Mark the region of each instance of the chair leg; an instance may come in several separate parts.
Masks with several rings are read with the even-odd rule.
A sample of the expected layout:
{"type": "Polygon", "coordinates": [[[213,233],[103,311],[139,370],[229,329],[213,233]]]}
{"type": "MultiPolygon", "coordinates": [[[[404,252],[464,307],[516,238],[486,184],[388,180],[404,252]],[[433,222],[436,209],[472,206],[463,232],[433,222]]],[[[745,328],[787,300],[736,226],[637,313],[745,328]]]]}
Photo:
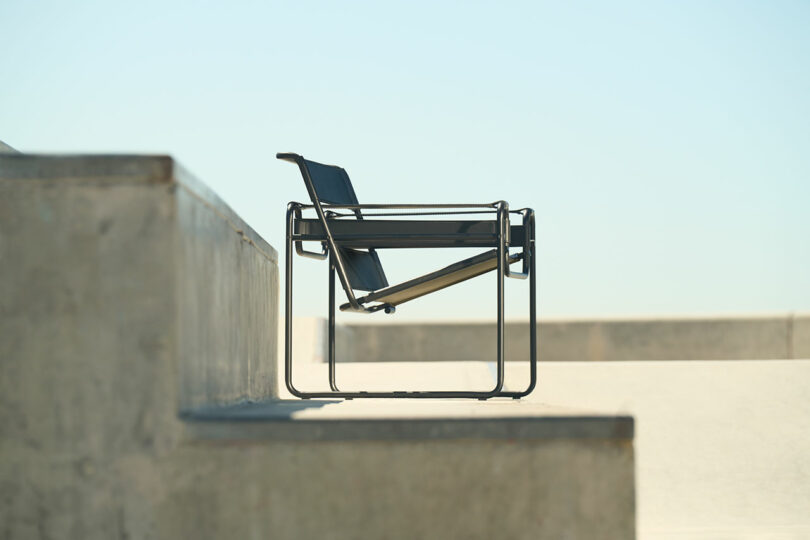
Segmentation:
{"type": "Polygon", "coordinates": [[[531,249],[531,259],[530,270],[531,274],[530,281],[530,353],[529,357],[530,365],[530,383],[526,390],[514,398],[517,399],[529,394],[535,389],[537,381],[537,332],[536,309],[536,281],[534,247],[534,243],[532,240],[531,249]]]}
{"type": "Polygon", "coordinates": [[[530,314],[529,318],[530,342],[529,360],[530,374],[530,380],[526,389],[519,392],[503,392],[498,396],[510,397],[514,399],[519,399],[529,394],[535,389],[537,382],[537,332],[536,309],[536,282],[534,258],[532,254],[530,273],[530,314]]]}
{"type": "Polygon", "coordinates": [[[329,384],[332,391],[337,392],[339,391],[336,381],[335,333],[335,270],[333,256],[330,253],[329,264],[329,297],[328,301],[329,305],[328,324],[328,353],[329,375],[329,384]]]}
{"type": "Polygon", "coordinates": [[[520,397],[527,395],[535,389],[537,382],[537,331],[536,308],[536,264],[534,230],[534,216],[532,213],[531,228],[531,232],[532,236],[530,244],[530,270],[531,274],[530,281],[530,353],[529,357],[530,365],[530,384],[520,397]]]}
{"type": "Polygon", "coordinates": [[[286,257],[285,298],[285,384],[289,392],[293,395],[300,398],[307,399],[306,395],[296,389],[293,384],[292,377],[292,343],[293,287],[293,260],[292,247],[293,243],[291,234],[293,213],[288,209],[287,218],[287,230],[285,251],[286,257]]]}
{"type": "Polygon", "coordinates": [[[502,390],[505,377],[505,347],[504,343],[505,337],[504,306],[505,267],[505,250],[501,250],[502,252],[499,256],[500,265],[498,271],[498,310],[497,319],[498,329],[497,331],[498,349],[497,353],[498,367],[497,388],[499,393],[502,390]]]}
{"type": "Polygon", "coordinates": [[[524,390],[519,392],[501,392],[498,396],[509,397],[515,399],[519,399],[529,394],[535,389],[537,382],[537,331],[536,308],[536,268],[535,245],[535,220],[533,211],[532,210],[530,222],[530,229],[525,233],[531,235],[530,239],[528,252],[523,255],[529,257],[529,301],[530,349],[529,353],[530,371],[530,379],[528,387],[524,390]]]}

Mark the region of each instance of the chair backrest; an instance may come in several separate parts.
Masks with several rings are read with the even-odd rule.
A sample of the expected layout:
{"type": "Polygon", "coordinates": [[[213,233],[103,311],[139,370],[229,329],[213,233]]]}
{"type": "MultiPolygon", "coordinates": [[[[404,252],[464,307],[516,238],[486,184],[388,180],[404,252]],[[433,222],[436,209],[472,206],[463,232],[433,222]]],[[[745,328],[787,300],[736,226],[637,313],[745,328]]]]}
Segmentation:
{"type": "MultiPolygon", "coordinates": [[[[278,156],[282,159],[294,160],[299,166],[311,200],[314,205],[319,206],[323,203],[327,203],[339,205],[355,205],[359,203],[347,172],[341,167],[324,164],[305,159],[301,156],[290,154],[294,159],[278,156]]],[[[387,287],[388,283],[379,258],[375,250],[362,250],[346,248],[338,248],[339,253],[335,253],[334,257],[340,257],[343,262],[350,284],[353,289],[364,291],[374,291],[387,287]]],[[[363,219],[360,209],[354,209],[355,218],[359,220],[363,219]]]]}
{"type": "MultiPolygon", "coordinates": [[[[302,161],[308,172],[314,189],[314,193],[321,202],[342,205],[355,205],[359,203],[347,173],[342,167],[327,165],[304,159],[302,161]]],[[[314,203],[313,193],[310,193],[310,197],[314,203]]],[[[359,218],[359,209],[357,212],[359,218]]]]}

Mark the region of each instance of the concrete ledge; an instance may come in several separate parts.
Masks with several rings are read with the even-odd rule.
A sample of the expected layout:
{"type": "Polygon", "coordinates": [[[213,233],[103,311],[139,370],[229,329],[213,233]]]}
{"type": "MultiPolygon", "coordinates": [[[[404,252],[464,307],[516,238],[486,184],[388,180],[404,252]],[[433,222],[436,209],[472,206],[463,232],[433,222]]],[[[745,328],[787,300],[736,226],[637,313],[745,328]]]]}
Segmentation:
{"type": "MultiPolygon", "coordinates": [[[[251,531],[263,525],[273,537],[292,538],[596,538],[633,538],[635,529],[635,483],[632,417],[590,415],[545,405],[507,402],[354,400],[349,402],[311,401],[239,406],[186,415],[188,429],[195,439],[195,446],[221,452],[215,475],[220,479],[280,498],[275,507],[285,507],[284,513],[268,508],[270,517],[252,517],[251,531]],[[501,503],[508,494],[508,509],[501,503]]],[[[195,500],[216,499],[217,516],[211,523],[228,532],[241,530],[246,508],[256,507],[242,490],[229,491],[228,502],[205,480],[184,488],[194,491],[195,500]],[[220,505],[233,509],[223,514],[220,505]]],[[[204,532],[191,521],[183,524],[182,537],[204,532]]]]}
{"type": "Polygon", "coordinates": [[[581,412],[539,405],[528,406],[511,402],[435,401],[429,403],[397,402],[389,400],[313,401],[292,400],[263,404],[254,404],[204,409],[183,414],[195,437],[202,439],[251,440],[407,440],[418,439],[433,440],[456,439],[605,439],[624,440],[631,444],[634,433],[634,420],[631,416],[585,415],[581,412]]]}
{"type": "Polygon", "coordinates": [[[167,156],[64,156],[0,153],[0,266],[4,277],[0,286],[0,355],[8,365],[25,365],[27,370],[42,370],[42,382],[33,388],[8,387],[5,397],[16,407],[37,410],[41,392],[52,392],[68,401],[105,403],[123,398],[120,392],[141,392],[155,400],[162,414],[212,404],[276,398],[278,268],[276,251],[243,222],[224,202],[167,156]],[[66,377],[69,381],[84,377],[99,383],[86,389],[59,383],[66,377]]]}
{"type": "Polygon", "coordinates": [[[462,540],[471,539],[601,538],[630,539],[635,537],[633,450],[631,444],[600,439],[559,439],[499,439],[324,441],[309,443],[272,441],[199,443],[182,448],[171,459],[155,467],[154,476],[173,478],[173,482],[161,490],[165,498],[154,527],[156,538],[213,538],[352,539],[361,538],[462,540]]]}
{"type": "MultiPolygon", "coordinates": [[[[810,316],[789,314],[780,316],[704,318],[553,321],[541,321],[538,325],[538,357],[542,361],[701,360],[768,359],[810,358],[810,316]]],[[[407,323],[403,324],[354,324],[340,326],[336,335],[337,357],[339,361],[412,361],[417,359],[427,361],[493,361],[495,352],[495,326],[490,323],[407,323]]],[[[506,324],[506,361],[526,361],[528,357],[528,326],[521,321],[506,324]]],[[[321,348],[313,353],[317,360],[325,358],[325,340],[302,334],[295,340],[319,344],[321,348]]],[[[317,336],[325,335],[325,330],[317,328],[317,336]]]]}

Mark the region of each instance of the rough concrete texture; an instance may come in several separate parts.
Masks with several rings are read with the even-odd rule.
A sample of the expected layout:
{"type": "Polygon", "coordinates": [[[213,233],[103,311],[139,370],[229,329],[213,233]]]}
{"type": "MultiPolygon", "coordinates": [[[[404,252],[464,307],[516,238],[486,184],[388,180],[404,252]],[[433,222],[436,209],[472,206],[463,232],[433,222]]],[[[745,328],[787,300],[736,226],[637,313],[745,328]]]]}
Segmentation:
{"type": "Polygon", "coordinates": [[[480,538],[634,538],[633,460],[631,443],[553,440],[549,441],[457,440],[453,441],[336,442],[302,445],[280,443],[209,448],[189,448],[176,456],[193,467],[173,467],[187,472],[175,482],[172,497],[163,510],[168,518],[157,524],[163,536],[179,538],[384,538],[409,540],[415,538],[457,539],[480,538]],[[215,484],[209,478],[214,475],[222,481],[215,484]],[[251,509],[251,519],[246,519],[245,509],[251,509]]]}
{"type": "MultiPolygon", "coordinates": [[[[344,402],[296,401],[266,405],[246,405],[205,411],[192,417],[186,431],[204,448],[219,449],[215,463],[210,462],[212,451],[198,450],[199,462],[226,481],[228,496],[204,479],[176,488],[196,494],[215,514],[201,523],[172,520],[173,534],[193,537],[212,527],[226,536],[230,530],[239,536],[293,538],[634,538],[635,521],[633,419],[627,416],[587,416],[569,409],[505,400],[484,403],[474,400],[405,401],[357,400],[344,402]],[[244,508],[263,509],[246,521],[244,508]],[[251,485],[252,495],[238,488],[251,485]],[[302,441],[297,445],[287,444],[288,440],[302,441]]],[[[182,453],[183,461],[194,463],[194,453],[182,453]]],[[[312,372],[321,366],[309,364],[304,372],[312,372]]]]}
{"type": "Polygon", "coordinates": [[[185,443],[167,455],[133,452],[104,460],[87,459],[64,453],[61,460],[39,451],[30,452],[11,463],[4,461],[4,503],[0,512],[0,533],[6,538],[340,538],[459,538],[634,538],[633,456],[630,442],[555,440],[501,440],[318,442],[185,443]]]}
{"type": "Polygon", "coordinates": [[[13,148],[2,141],[0,141],[0,153],[17,153],[17,151],[13,148]]]}
{"type": "MultiPolygon", "coordinates": [[[[810,356],[810,315],[786,315],[786,316],[629,320],[561,321],[541,321],[538,325],[538,358],[542,361],[698,360],[769,359],[804,358],[810,356]]],[[[419,323],[387,324],[355,324],[340,326],[336,336],[336,356],[339,361],[411,361],[417,359],[431,361],[495,360],[495,325],[491,323],[419,323]]],[[[528,357],[529,328],[525,322],[506,323],[506,361],[526,361],[528,357]]]]}
{"type": "Polygon", "coordinates": [[[178,275],[177,288],[180,299],[178,305],[179,347],[189,369],[181,369],[182,409],[213,403],[231,403],[245,400],[258,401],[277,397],[278,287],[277,253],[211,193],[180,169],[178,173],[177,207],[178,247],[178,275]]]}
{"type": "MultiPolygon", "coordinates": [[[[167,157],[99,156],[45,156],[10,154],[0,156],[0,261],[4,278],[0,284],[0,353],[4,359],[4,411],[39,410],[46,394],[69,403],[84,403],[88,414],[103,424],[110,408],[123,401],[134,421],[150,423],[153,419],[137,415],[173,414],[177,408],[271,398],[276,395],[275,369],[278,273],[276,252],[237,218],[232,211],[167,157]],[[20,377],[16,370],[40,373],[38,377],[20,377]],[[31,387],[19,387],[20,379],[28,380],[31,387]],[[80,381],[93,383],[88,390],[80,381]],[[124,399],[129,391],[135,401],[124,399]]],[[[82,425],[76,429],[100,432],[80,415],[82,425]]]]}

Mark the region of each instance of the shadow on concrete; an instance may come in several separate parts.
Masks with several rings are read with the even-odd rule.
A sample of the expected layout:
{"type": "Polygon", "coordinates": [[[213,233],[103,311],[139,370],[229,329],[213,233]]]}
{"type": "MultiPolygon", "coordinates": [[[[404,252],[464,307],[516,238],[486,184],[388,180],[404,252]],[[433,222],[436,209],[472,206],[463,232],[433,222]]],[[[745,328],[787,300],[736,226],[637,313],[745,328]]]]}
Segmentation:
{"type": "Polygon", "coordinates": [[[180,411],[179,416],[183,421],[238,421],[243,420],[252,421],[260,419],[290,419],[294,413],[305,410],[316,409],[341,402],[341,400],[308,400],[293,399],[289,400],[276,400],[264,402],[253,402],[213,407],[209,406],[191,410],[180,411]]]}

